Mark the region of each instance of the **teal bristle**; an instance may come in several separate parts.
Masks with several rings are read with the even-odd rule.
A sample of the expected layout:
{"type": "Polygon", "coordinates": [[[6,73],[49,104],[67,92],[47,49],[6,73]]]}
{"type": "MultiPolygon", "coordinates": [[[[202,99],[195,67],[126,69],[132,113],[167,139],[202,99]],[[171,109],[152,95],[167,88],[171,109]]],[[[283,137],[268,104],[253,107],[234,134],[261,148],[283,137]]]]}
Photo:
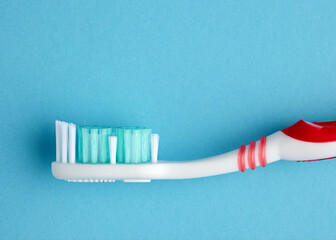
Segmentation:
{"type": "Polygon", "coordinates": [[[150,162],[151,154],[151,129],[148,129],[145,128],[141,129],[141,162],[143,163],[150,162]]]}
{"type": "Polygon", "coordinates": [[[141,163],[141,130],[137,129],[134,129],[133,132],[133,140],[132,142],[133,146],[132,163],[139,164],[137,163],[141,163]]]}
{"type": "Polygon", "coordinates": [[[116,164],[137,164],[150,162],[151,156],[151,129],[140,127],[116,127],[114,133],[112,128],[107,127],[89,126],[80,126],[77,131],[78,153],[78,158],[77,162],[95,164],[99,163],[102,164],[110,163],[110,158],[108,137],[114,135],[117,137],[117,141],[116,164]]]}
{"type": "Polygon", "coordinates": [[[110,162],[108,142],[108,137],[113,135],[112,128],[107,127],[89,126],[82,126],[78,128],[78,158],[77,162],[82,163],[90,163],[94,164],[99,163],[108,163],[110,162]]]}
{"type": "Polygon", "coordinates": [[[99,148],[98,141],[98,129],[91,129],[90,137],[91,143],[91,163],[95,164],[96,163],[98,162],[98,146],[99,148]]]}
{"type": "Polygon", "coordinates": [[[117,145],[116,162],[119,163],[123,163],[124,161],[124,130],[121,128],[117,128],[116,131],[117,141],[117,145]]]}
{"type": "Polygon", "coordinates": [[[110,162],[109,147],[108,141],[108,137],[113,135],[113,132],[112,128],[102,128],[100,132],[99,145],[99,163],[108,163],[110,162]]]}
{"type": "Polygon", "coordinates": [[[82,152],[83,150],[82,157],[82,163],[89,163],[90,157],[90,145],[91,147],[90,138],[90,129],[88,128],[82,128],[82,152]]]}
{"type": "Polygon", "coordinates": [[[146,128],[142,127],[120,127],[116,129],[116,135],[118,139],[117,142],[117,163],[136,164],[150,162],[150,141],[151,129],[146,128]]]}
{"type": "Polygon", "coordinates": [[[82,131],[80,127],[77,127],[77,155],[78,157],[77,162],[82,163],[83,161],[83,142],[82,131]]]}
{"type": "Polygon", "coordinates": [[[131,163],[132,163],[132,129],[125,127],[123,132],[124,134],[124,150],[123,148],[124,154],[124,163],[128,164],[131,163]]]}

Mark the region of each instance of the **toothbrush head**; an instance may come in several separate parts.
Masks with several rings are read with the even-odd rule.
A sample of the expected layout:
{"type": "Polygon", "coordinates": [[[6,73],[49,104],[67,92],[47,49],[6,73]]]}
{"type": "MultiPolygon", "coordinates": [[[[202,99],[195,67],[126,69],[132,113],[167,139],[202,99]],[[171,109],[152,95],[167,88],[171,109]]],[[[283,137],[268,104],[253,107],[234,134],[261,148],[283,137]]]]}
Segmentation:
{"type": "MultiPolygon", "coordinates": [[[[77,127],[73,124],[60,121],[56,121],[56,161],[53,165],[53,172],[54,176],[66,174],[70,171],[72,177],[67,177],[66,180],[74,182],[113,182],[116,180],[99,174],[99,178],[90,175],[94,170],[98,168],[100,173],[111,165],[113,166],[147,164],[151,162],[157,163],[158,145],[158,134],[153,134],[151,129],[143,127],[118,127],[114,128],[110,127],[90,126],[81,126],[77,127]],[[78,176],[79,172],[85,175],[78,176]]],[[[133,179],[125,179],[130,181],[133,179]]]]}

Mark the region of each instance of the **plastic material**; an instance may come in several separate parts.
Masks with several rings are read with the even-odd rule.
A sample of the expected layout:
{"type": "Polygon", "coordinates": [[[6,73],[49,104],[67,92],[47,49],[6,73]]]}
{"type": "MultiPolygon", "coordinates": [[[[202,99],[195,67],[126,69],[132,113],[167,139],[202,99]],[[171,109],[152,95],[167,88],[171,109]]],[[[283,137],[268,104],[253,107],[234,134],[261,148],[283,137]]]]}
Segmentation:
{"type": "Polygon", "coordinates": [[[237,163],[238,161],[238,169],[242,172],[244,172],[246,170],[245,157],[245,153],[246,147],[245,145],[241,145],[238,151],[238,158],[237,163]]]}
{"type": "Polygon", "coordinates": [[[254,170],[256,166],[255,161],[255,149],[256,145],[255,141],[251,141],[249,146],[248,149],[248,164],[251,169],[254,170]]]}
{"type": "Polygon", "coordinates": [[[89,163],[93,164],[102,163],[110,163],[110,159],[108,137],[113,135],[113,129],[109,127],[87,126],[82,126],[78,128],[78,163],[89,163]]]}
{"type": "MultiPolygon", "coordinates": [[[[279,160],[302,161],[312,161],[322,159],[332,158],[336,156],[336,141],[320,142],[310,142],[297,139],[288,135],[286,131],[279,131],[267,137],[261,137],[259,141],[253,142],[246,146],[242,145],[238,150],[205,159],[183,162],[167,162],[157,161],[158,135],[152,134],[151,136],[152,162],[137,165],[139,153],[138,149],[139,139],[139,135],[134,134],[134,130],[142,130],[137,128],[118,128],[116,137],[110,139],[110,149],[120,149],[119,142],[124,146],[133,146],[130,152],[122,152],[123,161],[135,163],[136,164],[118,164],[118,150],[116,153],[116,164],[69,164],[57,161],[52,163],[52,169],[53,175],[57,178],[70,181],[109,182],[116,180],[121,180],[127,182],[141,182],[148,181],[152,179],[180,179],[204,177],[233,172],[240,170],[243,172],[248,168],[254,169],[259,166],[263,166],[279,160]]],[[[332,127],[330,123],[326,124],[320,123],[320,127],[332,127]]],[[[86,131],[82,131],[82,137],[86,141],[83,137],[90,134],[86,131]]],[[[330,130],[326,130],[326,135],[330,135],[330,130]]],[[[140,135],[142,145],[142,140],[144,135],[140,135]]],[[[320,136],[322,140],[327,137],[320,136]]],[[[143,153],[142,146],[141,144],[141,153],[143,153]]]]}
{"type": "Polygon", "coordinates": [[[61,162],[61,136],[60,121],[56,121],[55,123],[56,133],[56,162],[61,162]]]}
{"type": "Polygon", "coordinates": [[[159,135],[157,134],[152,134],[151,137],[151,155],[152,163],[157,163],[158,154],[159,140],[159,135]]]}
{"type": "Polygon", "coordinates": [[[265,167],[267,163],[265,151],[266,147],[266,137],[264,136],[263,135],[260,139],[258,155],[258,158],[261,166],[264,167],[265,167]]]}
{"type": "Polygon", "coordinates": [[[64,122],[62,122],[61,125],[61,162],[63,163],[67,163],[68,149],[68,123],[64,122]]]}
{"type": "Polygon", "coordinates": [[[298,140],[310,142],[322,143],[325,142],[331,142],[336,141],[336,121],[322,122],[316,122],[312,123],[304,121],[305,120],[301,120],[289,127],[282,130],[282,132],[289,136],[298,140]]]}
{"type": "Polygon", "coordinates": [[[140,127],[120,127],[116,129],[117,143],[117,153],[116,162],[120,164],[120,163],[133,164],[145,163],[150,162],[151,142],[151,129],[140,127]]]}
{"type": "Polygon", "coordinates": [[[71,123],[69,125],[69,142],[68,146],[69,150],[68,149],[69,155],[69,163],[70,163],[74,164],[76,159],[76,125],[75,125],[71,123]]]}
{"type": "Polygon", "coordinates": [[[110,159],[110,163],[112,164],[116,164],[116,160],[117,144],[117,137],[115,136],[110,136],[108,137],[109,141],[109,145],[110,159]]]}

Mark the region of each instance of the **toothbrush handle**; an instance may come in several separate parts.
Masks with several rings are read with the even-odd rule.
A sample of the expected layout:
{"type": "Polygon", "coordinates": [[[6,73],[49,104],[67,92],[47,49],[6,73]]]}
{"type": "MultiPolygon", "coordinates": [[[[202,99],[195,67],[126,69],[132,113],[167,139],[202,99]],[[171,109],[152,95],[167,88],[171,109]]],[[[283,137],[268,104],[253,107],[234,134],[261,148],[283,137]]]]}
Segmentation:
{"type": "Polygon", "coordinates": [[[242,145],[239,149],[223,154],[204,159],[197,160],[193,161],[173,163],[174,162],[147,165],[143,167],[146,174],[150,172],[150,179],[170,179],[193,178],[211,176],[238,171],[244,171],[249,168],[252,170],[259,166],[265,167],[268,164],[279,160],[302,161],[311,161],[332,158],[336,156],[336,124],[326,126],[326,123],[312,123],[307,123],[302,120],[290,127],[272,134],[267,137],[263,136],[257,141],[252,141],[247,145],[242,145]],[[306,139],[301,137],[306,135],[306,139]],[[301,136],[300,140],[298,136],[301,136]]]}
{"type": "Polygon", "coordinates": [[[238,169],[243,172],[248,168],[254,170],[257,165],[264,167],[269,163],[282,159],[285,160],[302,162],[311,161],[316,161],[334,158],[336,157],[336,121],[330,122],[316,122],[312,123],[301,120],[289,127],[275,133],[267,137],[261,137],[258,142],[251,141],[251,143],[247,146],[242,145],[238,150],[237,161],[238,169]]]}
{"type": "Polygon", "coordinates": [[[316,122],[312,123],[301,120],[289,127],[282,130],[283,135],[279,139],[279,151],[281,159],[295,161],[315,161],[328,159],[336,157],[336,121],[330,122],[316,122]]]}

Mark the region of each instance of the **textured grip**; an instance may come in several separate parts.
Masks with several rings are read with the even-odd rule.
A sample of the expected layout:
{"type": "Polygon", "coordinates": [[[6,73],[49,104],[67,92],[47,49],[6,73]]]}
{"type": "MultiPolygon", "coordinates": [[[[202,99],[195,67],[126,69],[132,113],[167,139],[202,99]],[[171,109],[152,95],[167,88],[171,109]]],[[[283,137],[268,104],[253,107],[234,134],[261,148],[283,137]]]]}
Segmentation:
{"type": "Polygon", "coordinates": [[[266,150],[266,137],[262,136],[259,142],[258,143],[258,147],[255,146],[257,145],[255,141],[251,141],[249,145],[246,147],[245,145],[241,145],[238,151],[237,160],[238,167],[239,171],[244,172],[246,169],[246,165],[253,170],[254,170],[256,166],[256,162],[255,160],[257,156],[257,158],[260,166],[264,167],[267,165],[266,150]],[[256,152],[257,149],[257,154],[256,152]]]}

